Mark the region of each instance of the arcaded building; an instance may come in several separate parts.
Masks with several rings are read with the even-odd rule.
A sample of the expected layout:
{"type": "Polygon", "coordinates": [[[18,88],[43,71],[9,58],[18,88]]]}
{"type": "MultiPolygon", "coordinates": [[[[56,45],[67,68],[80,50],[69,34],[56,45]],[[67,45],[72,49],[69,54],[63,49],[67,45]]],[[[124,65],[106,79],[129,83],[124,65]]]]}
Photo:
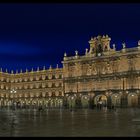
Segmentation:
{"type": "Polygon", "coordinates": [[[75,51],[75,56],[67,57],[67,54],[65,53],[63,62],[63,70],[64,92],[65,96],[74,104],[77,103],[77,104],[85,106],[92,104],[97,105],[100,100],[105,105],[126,106],[139,106],[140,104],[140,66],[140,41],[135,48],[127,48],[124,42],[122,45],[122,49],[120,51],[116,51],[116,47],[114,43],[112,47],[110,47],[110,43],[111,39],[107,36],[100,36],[92,38],[89,42],[90,48],[85,50],[85,55],[81,56],[78,55],[78,51],[75,51]],[[78,100],[77,102],[74,100],[78,100]]]}
{"type": "Polygon", "coordinates": [[[27,69],[25,73],[22,72],[22,71],[19,73],[15,73],[15,75],[12,71],[11,74],[2,72],[0,74],[0,105],[3,106],[9,106],[13,105],[13,103],[20,105],[21,107],[25,106],[29,106],[34,107],[42,105],[48,107],[61,107],[63,103],[62,100],[63,102],[62,98],[64,94],[63,91],[63,85],[62,76],[63,76],[62,72],[62,68],[58,68],[58,65],[57,68],[53,69],[51,67],[47,70],[46,71],[45,66],[43,70],[39,70],[39,67],[37,71],[30,71],[29,73],[27,69]]]}
{"type": "Polygon", "coordinates": [[[127,46],[124,42],[122,45],[122,49],[116,52],[116,47],[114,43],[112,47],[110,44],[111,38],[107,36],[100,36],[92,38],[89,42],[89,49],[86,49],[84,55],[79,55],[77,50],[75,52],[75,56],[69,56],[65,53],[62,63],[64,68],[52,68],[34,71],[30,71],[26,70],[26,72],[15,73],[0,72],[0,106],[10,106],[14,103],[20,106],[26,106],[31,107],[42,106],[47,108],[76,107],[88,107],[97,106],[99,102],[104,106],[108,105],[122,107],[140,107],[140,42],[138,42],[138,46],[131,48],[127,48],[127,46]]]}

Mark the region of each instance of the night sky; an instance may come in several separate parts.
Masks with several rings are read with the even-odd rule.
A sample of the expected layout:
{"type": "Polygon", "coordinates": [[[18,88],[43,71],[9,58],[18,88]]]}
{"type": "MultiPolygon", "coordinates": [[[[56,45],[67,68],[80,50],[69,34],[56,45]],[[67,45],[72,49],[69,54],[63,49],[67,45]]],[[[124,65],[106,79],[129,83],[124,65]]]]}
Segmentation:
{"type": "Polygon", "coordinates": [[[88,41],[90,40],[91,36],[104,35],[108,34],[111,38],[111,47],[114,42],[118,49],[122,48],[122,42],[125,42],[127,47],[136,47],[139,39],[140,41],[140,4],[75,4],[43,4],[0,4],[0,65],[3,69],[4,72],[7,67],[9,72],[16,69],[25,71],[26,67],[30,71],[32,67],[36,70],[38,66],[42,69],[44,65],[48,68],[50,64],[54,69],[58,63],[60,68],[62,66],[61,62],[63,59],[64,52],[67,52],[68,56],[75,55],[75,50],[78,50],[81,55],[85,53],[85,49],[89,47],[88,41]]]}

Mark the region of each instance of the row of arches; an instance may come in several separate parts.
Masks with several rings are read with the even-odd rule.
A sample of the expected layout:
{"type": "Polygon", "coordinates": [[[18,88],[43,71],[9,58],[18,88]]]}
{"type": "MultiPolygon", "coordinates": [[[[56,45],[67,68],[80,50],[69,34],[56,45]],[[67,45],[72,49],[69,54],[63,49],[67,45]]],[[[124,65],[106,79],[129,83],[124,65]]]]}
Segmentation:
{"type": "MultiPolygon", "coordinates": [[[[85,95],[80,98],[80,102],[79,102],[82,106],[83,107],[89,107],[91,102],[91,104],[95,105],[93,106],[98,106],[98,104],[102,104],[104,106],[109,106],[107,105],[118,107],[124,106],[129,107],[138,107],[136,106],[140,105],[140,97],[135,93],[129,93],[128,95],[124,94],[125,95],[121,94],[113,94],[110,96],[104,95],[106,94],[101,94],[97,95],[92,98],[91,98],[87,95],[85,95]]],[[[67,98],[67,102],[69,107],[72,107],[76,106],[76,100],[78,100],[76,96],[68,96],[67,98]]]]}
{"type": "Polygon", "coordinates": [[[22,99],[10,100],[6,99],[6,100],[1,99],[0,102],[0,106],[3,107],[10,107],[12,106],[22,108],[28,107],[35,108],[41,106],[47,108],[62,108],[63,104],[63,99],[59,98],[50,99],[52,98],[45,99],[41,98],[43,99],[22,99]]]}
{"type": "Polygon", "coordinates": [[[84,95],[80,96],[70,95],[66,97],[59,97],[35,98],[6,98],[8,99],[1,98],[0,101],[0,106],[11,106],[15,104],[15,105],[24,106],[41,106],[54,108],[63,107],[67,106],[69,108],[80,107],[85,108],[89,108],[91,105],[98,106],[98,104],[102,104],[103,106],[107,106],[109,105],[117,107],[125,106],[132,107],[138,107],[136,106],[140,105],[140,97],[135,93],[129,93],[128,95],[124,94],[113,94],[110,96],[108,96],[104,94],[100,94],[93,97],[92,98],[88,95],[84,95]]]}

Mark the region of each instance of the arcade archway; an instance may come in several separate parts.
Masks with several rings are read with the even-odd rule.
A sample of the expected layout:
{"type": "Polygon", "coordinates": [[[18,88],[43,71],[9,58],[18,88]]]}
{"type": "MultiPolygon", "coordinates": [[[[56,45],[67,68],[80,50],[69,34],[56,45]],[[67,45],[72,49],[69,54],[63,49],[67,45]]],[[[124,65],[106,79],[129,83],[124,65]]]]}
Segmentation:
{"type": "Polygon", "coordinates": [[[70,108],[74,108],[76,105],[76,97],[74,96],[69,96],[68,99],[68,107],[70,108]]]}
{"type": "Polygon", "coordinates": [[[100,102],[103,106],[107,106],[107,97],[105,95],[101,94],[102,95],[97,95],[94,99],[94,104],[97,106],[100,102]]]}
{"type": "Polygon", "coordinates": [[[87,95],[83,95],[81,98],[82,107],[84,108],[88,108],[89,106],[89,96],[87,95]]]}
{"type": "Polygon", "coordinates": [[[138,106],[138,95],[135,93],[132,93],[128,94],[128,106],[130,107],[134,107],[138,106]]]}
{"type": "Polygon", "coordinates": [[[121,102],[121,95],[117,94],[112,94],[111,99],[111,104],[114,106],[120,106],[121,102]]]}

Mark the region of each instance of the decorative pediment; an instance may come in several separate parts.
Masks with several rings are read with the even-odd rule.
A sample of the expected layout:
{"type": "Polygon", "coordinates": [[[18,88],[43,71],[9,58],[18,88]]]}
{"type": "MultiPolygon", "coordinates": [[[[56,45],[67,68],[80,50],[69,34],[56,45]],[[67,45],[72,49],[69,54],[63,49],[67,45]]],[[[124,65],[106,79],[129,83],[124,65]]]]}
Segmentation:
{"type": "Polygon", "coordinates": [[[90,47],[90,49],[88,53],[91,54],[95,54],[95,56],[101,56],[105,54],[103,53],[107,54],[109,53],[105,53],[113,50],[114,52],[114,49],[111,49],[110,46],[110,41],[111,39],[108,35],[104,36],[105,35],[101,36],[100,35],[98,36],[90,39],[92,40],[89,41],[90,47]]]}

